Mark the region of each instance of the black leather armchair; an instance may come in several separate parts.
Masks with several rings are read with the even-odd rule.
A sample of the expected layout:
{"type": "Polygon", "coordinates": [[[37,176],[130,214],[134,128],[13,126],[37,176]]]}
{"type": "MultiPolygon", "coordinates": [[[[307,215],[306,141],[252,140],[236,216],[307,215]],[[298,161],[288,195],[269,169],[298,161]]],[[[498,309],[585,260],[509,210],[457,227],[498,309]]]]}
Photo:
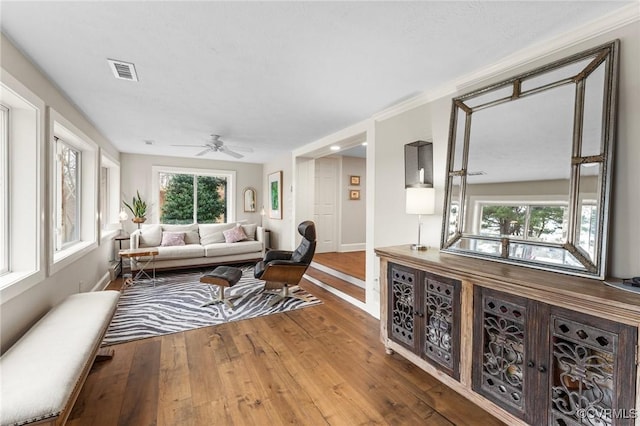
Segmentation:
{"type": "Polygon", "coordinates": [[[311,262],[315,252],[316,244],[316,237],[315,224],[311,221],[304,221],[298,227],[298,231],[303,237],[301,242],[295,251],[270,250],[266,253],[264,259],[255,265],[254,276],[259,279],[266,281],[265,286],[265,290],[270,290],[281,289],[281,292],[276,294],[269,304],[271,306],[286,298],[295,298],[306,300],[305,298],[289,292],[289,288],[299,283],[311,262]]]}

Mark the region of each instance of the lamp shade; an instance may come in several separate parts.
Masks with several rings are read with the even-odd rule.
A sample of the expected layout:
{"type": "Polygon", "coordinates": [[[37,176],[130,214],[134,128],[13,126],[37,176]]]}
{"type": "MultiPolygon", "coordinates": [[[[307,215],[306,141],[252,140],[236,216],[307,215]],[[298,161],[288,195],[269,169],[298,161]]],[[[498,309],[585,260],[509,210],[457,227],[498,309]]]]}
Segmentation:
{"type": "Polygon", "coordinates": [[[406,188],[406,214],[434,214],[435,210],[435,188],[414,187],[416,188],[409,187],[411,188],[406,188]]]}

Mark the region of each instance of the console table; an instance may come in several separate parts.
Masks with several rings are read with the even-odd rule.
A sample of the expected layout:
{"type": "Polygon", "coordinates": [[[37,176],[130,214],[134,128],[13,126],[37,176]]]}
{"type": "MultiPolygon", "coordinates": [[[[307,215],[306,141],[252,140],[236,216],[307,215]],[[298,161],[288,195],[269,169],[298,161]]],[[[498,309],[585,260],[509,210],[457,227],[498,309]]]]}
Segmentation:
{"type": "Polygon", "coordinates": [[[438,252],[436,248],[423,252],[411,250],[408,245],[375,249],[380,259],[381,339],[389,353],[398,353],[509,425],[566,425],[591,424],[640,425],[640,403],[638,357],[638,334],[640,327],[640,295],[613,288],[600,281],[438,252]]]}

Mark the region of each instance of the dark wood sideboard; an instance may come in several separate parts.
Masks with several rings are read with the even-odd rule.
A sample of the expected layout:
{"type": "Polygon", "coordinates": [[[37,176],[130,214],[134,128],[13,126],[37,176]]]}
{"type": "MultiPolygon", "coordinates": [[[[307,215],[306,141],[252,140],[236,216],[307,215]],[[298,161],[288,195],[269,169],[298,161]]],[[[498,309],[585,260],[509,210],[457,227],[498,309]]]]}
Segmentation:
{"type": "Polygon", "coordinates": [[[595,424],[640,425],[640,403],[638,357],[638,332],[640,328],[640,295],[613,288],[600,281],[444,253],[432,248],[426,252],[414,251],[408,245],[380,248],[374,250],[380,258],[381,338],[389,353],[398,353],[508,424],[559,425],[595,424]]]}

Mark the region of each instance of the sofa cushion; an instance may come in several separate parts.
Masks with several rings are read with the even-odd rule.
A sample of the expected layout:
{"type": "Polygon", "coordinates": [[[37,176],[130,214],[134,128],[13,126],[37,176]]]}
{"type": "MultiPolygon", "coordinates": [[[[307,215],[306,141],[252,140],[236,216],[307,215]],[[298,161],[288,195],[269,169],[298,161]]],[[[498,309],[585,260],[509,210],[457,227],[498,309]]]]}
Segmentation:
{"type": "Polygon", "coordinates": [[[145,225],[143,224],[140,230],[139,247],[155,247],[160,245],[162,240],[162,229],[161,225],[157,224],[151,224],[145,225]]]}
{"type": "Polygon", "coordinates": [[[222,223],[218,224],[199,224],[200,232],[201,244],[205,246],[210,244],[217,243],[225,243],[225,238],[223,232],[227,230],[233,229],[236,225],[235,223],[222,223]]]}
{"type": "Polygon", "coordinates": [[[223,231],[224,238],[226,243],[233,243],[242,241],[247,240],[247,237],[243,230],[241,226],[237,226],[229,230],[223,231]]]}
{"type": "Polygon", "coordinates": [[[256,236],[257,224],[247,224],[245,225],[241,225],[242,228],[248,240],[256,240],[256,236]]]}
{"type": "Polygon", "coordinates": [[[217,243],[208,245],[204,247],[206,257],[210,257],[230,255],[239,254],[250,253],[254,252],[258,253],[256,257],[259,257],[262,250],[262,243],[257,241],[251,241],[247,240],[247,241],[232,243],[217,243]]]}
{"type": "Polygon", "coordinates": [[[158,247],[158,255],[155,256],[155,260],[176,259],[191,258],[200,257],[204,257],[205,253],[204,249],[201,245],[197,244],[189,244],[181,246],[176,246],[158,247]]]}
{"type": "Polygon", "coordinates": [[[180,225],[166,224],[162,224],[162,231],[175,232],[184,232],[185,234],[184,241],[186,245],[193,244],[200,244],[199,225],[197,224],[180,225]]]}
{"type": "Polygon", "coordinates": [[[161,246],[184,246],[185,244],[184,237],[185,239],[185,232],[174,232],[164,231],[162,234],[161,246]]]}

